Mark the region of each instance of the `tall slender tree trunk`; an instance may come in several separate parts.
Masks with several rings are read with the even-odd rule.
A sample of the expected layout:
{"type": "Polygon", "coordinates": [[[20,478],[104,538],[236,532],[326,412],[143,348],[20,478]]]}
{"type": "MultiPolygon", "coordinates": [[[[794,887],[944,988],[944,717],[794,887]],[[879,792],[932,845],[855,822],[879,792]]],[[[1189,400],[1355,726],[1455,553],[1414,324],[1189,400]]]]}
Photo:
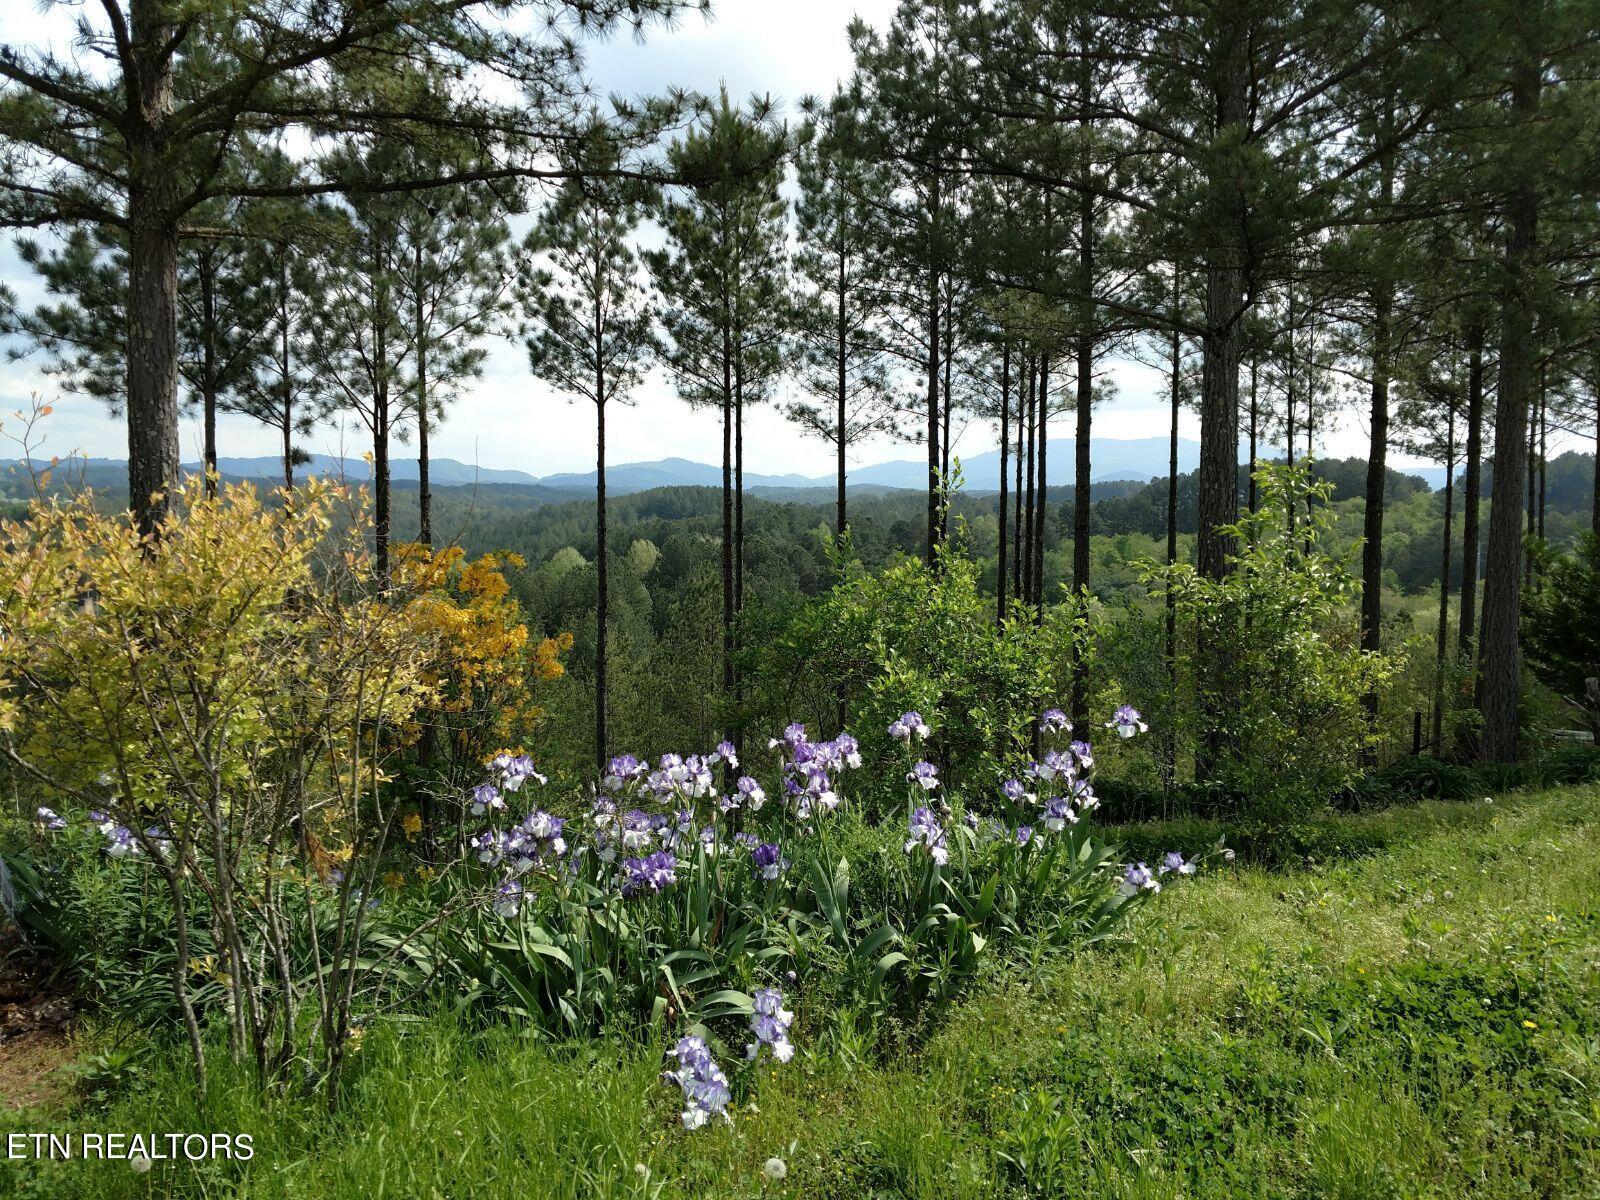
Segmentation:
{"type": "Polygon", "coordinates": [[[1047,489],[1048,403],[1049,389],[1048,354],[1041,354],[1039,368],[1038,415],[1038,484],[1036,498],[1034,563],[1034,602],[1037,607],[1035,615],[1036,624],[1042,623],[1045,592],[1044,577],[1044,545],[1048,507],[1047,489]]]}
{"type": "MultiPolygon", "coordinates": [[[[373,409],[374,463],[374,533],[376,553],[376,572],[380,587],[387,587],[390,579],[389,548],[391,525],[389,438],[390,433],[388,340],[389,322],[388,295],[385,274],[388,264],[378,260],[375,264],[376,295],[374,333],[374,386],[373,409]]],[[[382,252],[375,246],[374,254],[376,259],[382,252]]]]}
{"type": "Polygon", "coordinates": [[[1484,374],[1483,351],[1485,334],[1481,322],[1474,322],[1467,331],[1468,353],[1468,380],[1463,489],[1463,540],[1461,564],[1462,573],[1458,625],[1458,650],[1464,660],[1472,657],[1476,643],[1477,597],[1481,495],[1481,475],[1484,374]]]}
{"type": "Polygon", "coordinates": [[[1250,360],[1250,381],[1248,426],[1247,512],[1255,514],[1258,504],[1258,487],[1255,475],[1258,456],[1259,418],[1258,393],[1258,355],[1253,351],[1250,360]]]}
{"type": "Polygon", "coordinates": [[[1600,541],[1600,383],[1594,386],[1595,396],[1595,440],[1593,470],[1593,485],[1591,507],[1591,529],[1596,539],[1600,541]]]}
{"type": "Polygon", "coordinates": [[[1034,593],[1034,536],[1036,445],[1037,423],[1037,363],[1034,356],[1030,356],[1028,364],[1027,399],[1027,449],[1026,496],[1023,507],[1022,522],[1023,535],[1022,558],[1022,583],[1021,598],[1026,603],[1032,604],[1034,593]]]}
{"type": "Polygon", "coordinates": [[[1022,518],[1024,489],[1023,484],[1024,459],[1028,456],[1024,448],[1028,390],[1031,386],[1031,359],[1023,352],[1017,390],[1013,512],[1012,517],[1012,595],[1019,602],[1026,603],[1023,588],[1023,529],[1022,518]]]}
{"type": "Polygon", "coordinates": [[[837,388],[836,406],[837,492],[836,533],[842,537],[847,526],[847,452],[848,440],[847,417],[848,385],[848,344],[846,302],[846,257],[841,253],[838,258],[838,280],[836,322],[837,388]]]}
{"type": "Polygon", "coordinates": [[[734,651],[733,634],[735,610],[734,569],[733,468],[733,357],[731,316],[725,309],[722,330],[722,530],[722,552],[721,556],[723,625],[722,648],[722,700],[725,705],[732,699],[734,688],[733,665],[734,651]]]}
{"type": "MultiPolygon", "coordinates": [[[[1076,417],[1074,467],[1073,573],[1072,588],[1075,597],[1085,598],[1090,588],[1090,542],[1092,475],[1092,420],[1094,343],[1087,328],[1080,331],[1076,344],[1076,417]]],[[[1071,722],[1080,730],[1087,728],[1087,686],[1078,641],[1072,641],[1072,659],[1071,722]]],[[[1080,233],[1081,238],[1093,237],[1086,218],[1080,233]]],[[[1084,311],[1079,319],[1086,322],[1092,319],[1092,312],[1084,311]]],[[[1092,202],[1085,200],[1085,208],[1089,208],[1092,202]]]]}
{"type": "Polygon", "coordinates": [[[280,246],[278,291],[279,317],[278,373],[282,389],[280,413],[282,434],[283,473],[286,490],[292,490],[295,484],[293,447],[294,411],[293,389],[291,381],[290,326],[290,297],[286,249],[280,246]]]}
{"type": "Polygon", "coordinates": [[[1011,378],[1010,342],[1002,344],[1002,366],[1000,400],[1000,412],[999,483],[997,569],[997,619],[1003,623],[1007,615],[1008,581],[1007,529],[1008,503],[1009,410],[1011,378]]]}
{"type": "Polygon", "coordinates": [[[1432,721],[1432,752],[1437,757],[1442,753],[1445,694],[1446,655],[1448,642],[1449,602],[1452,549],[1455,455],[1456,404],[1452,402],[1447,409],[1446,480],[1444,500],[1440,595],[1436,637],[1436,658],[1432,721]]]}
{"type": "MultiPolygon", "coordinates": [[[[1381,649],[1382,606],[1382,573],[1386,460],[1389,432],[1389,347],[1392,298],[1387,284],[1381,284],[1373,298],[1374,311],[1372,331],[1370,433],[1363,528],[1361,616],[1361,647],[1375,653],[1381,649]]],[[[1375,723],[1378,717],[1378,694],[1370,690],[1363,700],[1369,721],[1375,723]]]]}
{"type": "Polygon", "coordinates": [[[597,771],[603,773],[608,759],[608,633],[609,611],[609,568],[606,490],[606,394],[603,350],[597,337],[595,368],[595,394],[597,398],[596,499],[597,538],[596,543],[597,616],[595,674],[596,684],[595,707],[595,759],[597,771]]]}
{"type": "MultiPolygon", "coordinates": [[[[1496,435],[1480,653],[1480,683],[1483,730],[1480,754],[1486,761],[1507,762],[1516,760],[1520,661],[1519,632],[1522,561],[1522,492],[1527,470],[1525,439],[1530,391],[1534,298],[1533,272],[1540,205],[1534,179],[1519,181],[1507,198],[1507,233],[1495,429],[1496,435]]],[[[1542,76],[1540,64],[1526,55],[1516,68],[1512,89],[1513,121],[1529,128],[1539,107],[1542,76]]]]}
{"type": "Polygon", "coordinates": [[[1236,522],[1238,514],[1238,379],[1241,351],[1238,321],[1244,302],[1243,272],[1229,255],[1207,267],[1207,328],[1202,340],[1205,359],[1201,403],[1201,451],[1198,478],[1198,556],[1201,573],[1212,579],[1226,575],[1234,548],[1231,538],[1220,531],[1236,522]]]}
{"type": "MultiPolygon", "coordinates": [[[[1178,532],[1177,528],[1179,423],[1181,396],[1181,336],[1177,323],[1181,309],[1180,279],[1175,266],[1173,284],[1173,324],[1170,349],[1171,373],[1168,475],[1166,510],[1166,559],[1168,583],[1164,600],[1165,614],[1164,664],[1166,669],[1170,715],[1176,711],[1177,665],[1176,597],[1171,585],[1173,572],[1178,556],[1178,532]]],[[[1163,743],[1164,817],[1176,777],[1177,731],[1170,719],[1163,743]]],[[[1252,385],[1252,413],[1255,389],[1252,385]]]]}
{"type": "Polygon", "coordinates": [[[217,448],[217,408],[218,398],[216,334],[217,324],[214,267],[211,249],[207,246],[199,252],[199,275],[202,317],[202,348],[201,381],[203,424],[203,473],[205,477],[204,490],[208,499],[216,496],[217,448]]]}
{"type": "MultiPolygon", "coordinates": [[[[952,310],[953,281],[947,277],[945,283],[945,301],[943,331],[943,386],[941,412],[941,475],[946,489],[951,488],[951,421],[953,393],[952,376],[954,345],[952,310]]],[[[941,507],[940,524],[940,540],[948,538],[949,509],[947,504],[941,507]]]]}
{"type": "Polygon", "coordinates": [[[165,138],[174,103],[172,58],[164,50],[176,32],[169,4],[138,0],[129,7],[130,35],[139,69],[127,78],[131,131],[127,134],[129,187],[127,200],[128,274],[126,397],[129,455],[129,503],[141,533],[151,534],[169,510],[170,493],[179,476],[177,391],[178,219],[176,208],[176,175],[166,157],[165,138]]]}
{"type": "Polygon", "coordinates": [[[1548,471],[1548,395],[1545,379],[1545,368],[1542,367],[1539,409],[1538,492],[1538,515],[1536,535],[1542,542],[1545,538],[1546,532],[1546,510],[1548,471]]]}
{"type": "Polygon", "coordinates": [[[414,247],[414,324],[413,335],[416,347],[419,496],[419,541],[426,546],[432,546],[429,434],[430,428],[426,323],[422,292],[423,273],[422,248],[420,242],[414,247]]]}
{"type": "MultiPolygon", "coordinates": [[[[743,401],[744,378],[743,341],[744,330],[741,323],[736,332],[735,384],[734,399],[734,433],[735,443],[734,466],[734,602],[735,622],[733,644],[736,657],[741,648],[737,618],[742,613],[745,601],[744,574],[743,401]]],[[[733,673],[735,711],[737,715],[731,739],[738,753],[743,753],[743,678],[736,661],[733,673]]]]}
{"type": "Polygon", "coordinates": [[[928,477],[926,555],[930,568],[936,564],[935,550],[939,542],[941,501],[940,406],[939,381],[940,357],[940,328],[939,275],[936,267],[930,265],[928,285],[928,348],[926,388],[927,404],[927,449],[928,477]]]}
{"type": "MultiPolygon", "coordinates": [[[[1197,563],[1200,575],[1217,580],[1229,573],[1236,546],[1224,529],[1233,525],[1238,517],[1239,370],[1242,342],[1240,322],[1246,309],[1245,247],[1240,244],[1249,210],[1241,181],[1215,180],[1224,186],[1225,202],[1217,226],[1217,244],[1206,253],[1205,270],[1201,444],[1197,496],[1197,563]]],[[[1197,634],[1197,659],[1206,664],[1199,692],[1200,721],[1203,733],[1195,764],[1197,778],[1207,777],[1221,752],[1221,715],[1232,701],[1227,693],[1233,654],[1226,638],[1202,622],[1197,634]]],[[[1245,28],[1231,22],[1222,31],[1214,78],[1215,134],[1225,137],[1244,129],[1249,117],[1250,52],[1245,28]]]]}

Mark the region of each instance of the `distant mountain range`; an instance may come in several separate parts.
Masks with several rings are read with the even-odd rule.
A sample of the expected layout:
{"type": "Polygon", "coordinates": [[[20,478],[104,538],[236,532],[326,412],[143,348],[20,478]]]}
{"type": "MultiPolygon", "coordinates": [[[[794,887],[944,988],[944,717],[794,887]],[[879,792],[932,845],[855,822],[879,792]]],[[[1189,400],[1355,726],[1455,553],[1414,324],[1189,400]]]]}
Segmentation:
{"type": "MultiPolygon", "coordinates": [[[[1118,480],[1147,481],[1168,475],[1169,442],[1165,436],[1129,439],[1096,438],[1091,441],[1092,480],[1097,483],[1118,480]]],[[[541,477],[520,470],[485,468],[447,458],[430,460],[430,483],[438,488],[482,484],[535,486],[554,492],[591,491],[595,485],[594,471],[557,473],[541,477]]],[[[721,486],[721,465],[670,458],[654,461],[607,465],[607,491],[619,495],[672,486],[721,486]]],[[[926,460],[903,459],[851,468],[849,486],[873,490],[925,488],[927,479],[926,460]]],[[[998,489],[999,452],[992,450],[967,457],[958,455],[966,491],[989,492],[998,489]]],[[[265,457],[222,457],[217,464],[223,476],[277,482],[281,477],[281,458],[265,457]]],[[[834,475],[808,476],[796,473],[777,475],[745,472],[747,489],[831,489],[836,485],[834,475]]],[[[318,454],[296,469],[297,478],[309,475],[342,475],[352,480],[365,480],[371,472],[363,460],[318,454]]],[[[1070,484],[1074,467],[1075,439],[1054,439],[1048,445],[1047,470],[1052,487],[1070,484]]],[[[415,457],[391,457],[391,479],[401,487],[418,480],[418,466],[415,457]]],[[[123,459],[89,459],[86,475],[110,479],[126,471],[123,459]]],[[[1180,438],[1178,449],[1179,473],[1194,471],[1199,461],[1199,442],[1180,438]]],[[[1442,467],[1403,468],[1438,488],[1445,478],[1442,467]]],[[[184,463],[184,470],[198,470],[199,463],[184,463]]]]}

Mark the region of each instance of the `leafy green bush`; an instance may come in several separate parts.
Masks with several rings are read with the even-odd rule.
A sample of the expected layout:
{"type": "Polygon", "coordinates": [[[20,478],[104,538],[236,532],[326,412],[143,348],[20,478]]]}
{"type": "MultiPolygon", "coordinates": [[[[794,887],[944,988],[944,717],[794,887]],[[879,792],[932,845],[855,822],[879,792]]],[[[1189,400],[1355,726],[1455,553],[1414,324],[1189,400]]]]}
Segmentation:
{"type": "MultiPolygon", "coordinates": [[[[1074,615],[1066,609],[1051,611],[1040,625],[1030,611],[1017,609],[1004,624],[996,623],[993,600],[979,592],[977,564],[955,547],[940,550],[935,567],[912,558],[873,574],[847,558],[840,563],[841,579],[827,595],[803,609],[762,650],[758,675],[785,682],[820,676],[846,708],[850,727],[863,729],[862,753],[872,765],[898,760],[884,730],[903,709],[915,709],[942,732],[934,752],[944,776],[957,785],[994,783],[1005,762],[1030,748],[1033,718],[1060,689],[1071,641],[1081,633],[1074,615]]],[[[891,806],[897,801],[895,787],[883,794],[859,796],[861,804],[891,806]]]]}
{"type": "Polygon", "coordinates": [[[1180,634],[1180,686],[1192,701],[1179,707],[1182,734],[1192,748],[1197,776],[1246,802],[1248,819],[1280,828],[1327,802],[1357,777],[1364,749],[1376,743],[1364,703],[1387,686],[1397,665],[1387,656],[1362,650],[1349,607],[1358,585],[1345,560],[1327,550],[1335,519],[1327,504],[1330,489],[1301,466],[1268,465],[1256,471],[1261,506],[1224,531],[1238,547],[1224,577],[1209,579],[1187,564],[1146,563],[1144,579],[1156,595],[1174,598],[1180,634]]]}

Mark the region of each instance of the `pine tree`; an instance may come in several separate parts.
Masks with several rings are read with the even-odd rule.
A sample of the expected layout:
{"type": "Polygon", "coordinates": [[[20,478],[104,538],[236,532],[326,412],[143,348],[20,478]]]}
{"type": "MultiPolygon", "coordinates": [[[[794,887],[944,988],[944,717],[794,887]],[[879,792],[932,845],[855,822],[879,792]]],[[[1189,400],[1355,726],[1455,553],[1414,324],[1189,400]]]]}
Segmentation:
{"type": "MultiPolygon", "coordinates": [[[[402,308],[412,367],[404,400],[405,412],[416,432],[419,476],[419,541],[432,544],[429,436],[465,383],[479,376],[487,353],[482,341],[506,324],[514,265],[505,213],[520,205],[518,197],[488,186],[466,185],[452,189],[428,191],[407,197],[399,215],[398,304],[402,308]]],[[[443,173],[448,163],[413,164],[412,171],[443,173]]]]}
{"type": "Polygon", "coordinates": [[[800,379],[806,398],[789,402],[785,411],[801,428],[832,443],[836,458],[836,533],[842,536],[847,528],[847,458],[853,443],[876,433],[895,433],[902,404],[890,379],[883,283],[875,260],[876,208],[884,202],[887,182],[882,169],[854,153],[860,140],[858,104],[847,92],[841,92],[802,129],[796,159],[800,198],[796,211],[800,246],[794,260],[795,274],[806,290],[795,302],[800,379]]]}
{"type": "Polygon", "coordinates": [[[653,346],[652,319],[632,242],[641,197],[635,190],[576,178],[562,186],[528,242],[544,268],[523,293],[528,307],[527,346],[533,371],[568,397],[592,402],[596,416],[596,611],[594,752],[597,769],[603,770],[609,754],[607,680],[609,558],[606,486],[606,420],[608,403],[626,403],[644,375],[653,346]]]}
{"type": "Polygon", "coordinates": [[[783,364],[782,335],[788,323],[784,285],[784,202],[778,191],[787,135],[772,122],[770,105],[754,100],[747,111],[730,104],[724,93],[718,106],[670,149],[669,161],[680,175],[695,182],[679,196],[665,196],[655,215],[665,234],[667,245],[644,255],[663,300],[659,320],[663,337],[663,358],[674,378],[679,396],[693,406],[717,407],[722,416],[722,596],[723,620],[722,679],[724,704],[737,705],[735,624],[742,602],[742,416],[745,403],[763,400],[783,364]]]}

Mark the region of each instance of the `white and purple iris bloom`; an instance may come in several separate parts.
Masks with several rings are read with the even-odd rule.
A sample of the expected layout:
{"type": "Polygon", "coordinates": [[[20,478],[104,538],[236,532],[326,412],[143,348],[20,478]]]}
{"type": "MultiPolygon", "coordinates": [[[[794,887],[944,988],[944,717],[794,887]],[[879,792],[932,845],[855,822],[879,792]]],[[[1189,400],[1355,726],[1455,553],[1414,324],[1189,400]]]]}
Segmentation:
{"type": "Polygon", "coordinates": [[[919,712],[913,710],[904,713],[888,726],[888,732],[891,737],[908,745],[914,739],[925,739],[929,736],[930,730],[919,712]]]}
{"type": "Polygon", "coordinates": [[[939,787],[938,768],[933,764],[926,761],[918,761],[906,776],[907,782],[916,784],[926,792],[934,791],[939,787]]]}
{"type": "Polygon", "coordinates": [[[1058,708],[1050,708],[1040,715],[1038,724],[1040,731],[1046,733],[1058,733],[1070,731],[1073,727],[1066,714],[1058,708]]]}
{"type": "Polygon", "coordinates": [[[677,1064],[663,1074],[664,1081],[677,1084],[683,1094],[684,1108],[680,1118],[684,1127],[690,1130],[701,1128],[716,1116],[731,1124],[732,1116],[727,1110],[731,1100],[731,1091],[726,1076],[714,1061],[704,1040],[697,1036],[691,1035],[679,1039],[671,1053],[677,1064]]]}
{"type": "Polygon", "coordinates": [[[791,750],[807,742],[804,723],[792,723],[785,728],[781,737],[770,739],[768,745],[770,750],[783,745],[791,750]]]}
{"type": "Polygon", "coordinates": [[[760,843],[750,835],[743,835],[751,837],[751,861],[761,879],[769,881],[778,879],[783,870],[789,865],[787,860],[782,857],[779,843],[760,843]]]}
{"type": "Polygon", "coordinates": [[[624,896],[631,896],[641,893],[658,893],[675,883],[677,862],[675,855],[668,851],[662,850],[640,858],[627,858],[622,861],[624,876],[621,889],[624,896]]]}
{"type": "Polygon", "coordinates": [[[746,1046],[746,1058],[755,1060],[763,1047],[770,1049],[775,1059],[781,1063],[787,1063],[793,1058],[794,1048],[789,1038],[789,1031],[793,1021],[793,1013],[783,1007],[784,999],[781,989],[769,987],[756,990],[752,997],[754,1011],[751,1018],[750,1027],[755,1040],[746,1046]]]}
{"type": "Polygon", "coordinates": [[[502,753],[495,756],[491,761],[490,766],[501,773],[501,790],[508,793],[516,793],[528,779],[532,779],[542,785],[547,782],[547,778],[536,770],[530,756],[523,754],[513,755],[502,753]]]}
{"type": "Polygon", "coordinates": [[[1148,726],[1137,709],[1125,703],[1117,709],[1110,721],[1106,722],[1106,727],[1114,730],[1119,737],[1126,739],[1148,731],[1148,726]]]}
{"type": "Polygon", "coordinates": [[[497,888],[492,904],[493,910],[497,915],[506,918],[516,917],[520,911],[524,893],[522,885],[514,879],[508,879],[497,888]]]}
{"type": "Polygon", "coordinates": [[[1040,822],[1049,832],[1059,832],[1069,825],[1078,824],[1079,816],[1072,806],[1070,799],[1064,796],[1052,796],[1046,800],[1040,822]]]}
{"type": "Polygon", "coordinates": [[[1077,760],[1069,753],[1056,750],[1049,750],[1036,762],[1030,765],[1029,772],[1037,778],[1046,782],[1059,778],[1070,778],[1075,773],[1077,760]]]}
{"type": "Polygon", "coordinates": [[[476,854],[480,862],[490,865],[494,865],[500,862],[504,856],[508,839],[504,833],[496,830],[486,830],[469,840],[469,846],[476,854]]]}
{"type": "Polygon", "coordinates": [[[1173,873],[1186,876],[1195,874],[1197,868],[1196,863],[1185,859],[1181,852],[1172,851],[1165,854],[1159,870],[1162,875],[1173,873]]]}
{"type": "Polygon", "coordinates": [[[538,866],[547,866],[566,854],[567,846],[564,836],[565,820],[535,808],[507,837],[504,844],[504,851],[511,856],[513,869],[519,874],[538,866]]]}
{"type": "Polygon", "coordinates": [[[474,816],[481,816],[490,811],[501,811],[505,809],[505,801],[499,789],[493,784],[485,782],[475,786],[471,794],[470,813],[474,816]]]}
{"type": "Polygon", "coordinates": [[[708,756],[709,761],[714,764],[720,762],[725,764],[729,769],[737,769],[739,765],[738,757],[735,746],[729,740],[722,740],[712,754],[708,756]]]}
{"type": "Polygon", "coordinates": [[[611,759],[602,781],[602,786],[608,791],[621,791],[643,776],[648,774],[648,767],[631,754],[622,754],[611,759]]]}
{"type": "Polygon", "coordinates": [[[909,855],[920,850],[926,852],[937,865],[944,865],[948,860],[948,849],[944,831],[936,816],[926,806],[915,808],[909,819],[908,824],[909,837],[904,846],[904,852],[909,855]]]}
{"type": "Polygon", "coordinates": [[[860,764],[859,748],[854,737],[842,733],[834,741],[810,742],[804,737],[804,726],[796,724],[786,728],[783,739],[772,739],[771,746],[785,746],[786,752],[783,763],[783,783],[785,795],[793,799],[798,819],[809,820],[818,812],[830,813],[839,807],[840,799],[834,785],[835,773],[860,764]]]}
{"type": "Polygon", "coordinates": [[[39,806],[36,813],[36,819],[46,830],[57,831],[67,828],[67,821],[49,807],[39,806]]]}
{"type": "Polygon", "coordinates": [[[115,823],[106,834],[107,842],[106,850],[110,856],[117,859],[141,856],[141,848],[132,831],[125,826],[115,823]]]}
{"type": "Polygon", "coordinates": [[[1130,864],[1125,868],[1123,889],[1126,894],[1135,894],[1141,892],[1160,892],[1161,885],[1155,873],[1143,862],[1130,864]]]}

